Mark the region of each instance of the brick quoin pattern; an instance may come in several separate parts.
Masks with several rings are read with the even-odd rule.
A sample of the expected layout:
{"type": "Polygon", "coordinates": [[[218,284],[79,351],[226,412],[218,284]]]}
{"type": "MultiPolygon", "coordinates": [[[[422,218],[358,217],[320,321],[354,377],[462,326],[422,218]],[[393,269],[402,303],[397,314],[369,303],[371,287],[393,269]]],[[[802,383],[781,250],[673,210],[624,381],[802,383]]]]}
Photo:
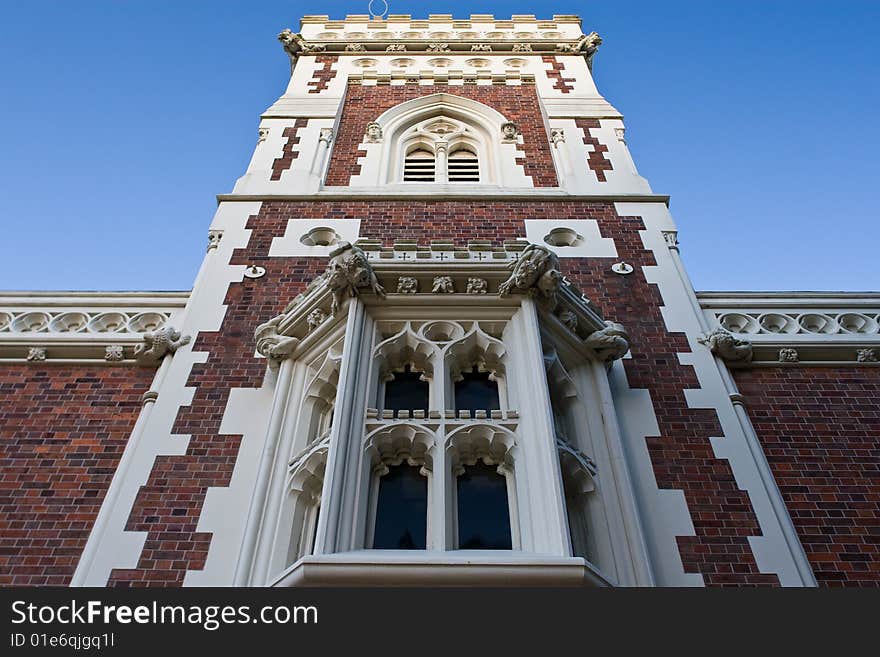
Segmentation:
{"type": "Polygon", "coordinates": [[[150,386],[155,372],[154,368],[51,365],[4,365],[0,370],[0,586],[65,586],[69,584],[127,441],[142,407],[141,396],[150,386]]]}
{"type": "Polygon", "coordinates": [[[608,151],[608,147],[600,142],[591,134],[590,129],[598,129],[600,125],[599,121],[595,119],[575,119],[576,127],[583,129],[583,136],[582,140],[585,145],[592,145],[593,149],[588,156],[588,166],[596,175],[599,182],[606,182],[605,170],[613,170],[613,165],[604,154],[608,151]]]}
{"type": "Polygon", "coordinates": [[[745,396],[748,412],[819,584],[825,586],[880,586],[880,369],[867,367],[799,367],[735,370],[734,376],[741,393],[745,396]]]}
{"type": "Polygon", "coordinates": [[[113,571],[109,584],[121,586],[180,586],[187,569],[203,569],[212,535],[195,532],[207,488],[228,485],[242,437],[218,433],[230,389],[261,386],[267,364],[254,356],[253,328],[280,312],[327,265],[323,258],[267,258],[272,238],[285,234],[288,218],[360,218],[362,236],[383,239],[388,246],[393,239],[410,238],[426,244],[433,239],[453,239],[458,246],[470,239],[487,239],[499,246],[503,240],[524,236],[524,219],[597,219],[603,236],[614,238],[619,256],[635,266],[635,273],[625,278],[609,272],[613,259],[563,259],[565,273],[603,310],[607,318],[624,323],[632,338],[632,357],[624,362],[631,387],[649,389],[657,415],[661,435],[647,439],[659,487],[683,490],[693,517],[696,536],[678,538],[685,571],[702,574],[709,585],[778,585],[776,576],[759,574],[747,538],[760,532],[746,493],[738,489],[727,461],[715,458],[708,438],[722,435],[716,414],[708,409],[688,409],[683,390],[698,386],[692,367],[679,364],[678,354],[690,351],[684,334],[667,332],[660,311],[662,301],[656,287],[645,282],[640,265],[655,265],[653,254],[645,251],[639,231],[645,229],[640,217],[618,217],[611,203],[563,201],[557,202],[441,201],[265,201],[259,213],[249,218],[246,227],[252,231],[248,246],[235,252],[231,264],[256,264],[268,267],[264,278],[231,284],[224,302],[229,306],[219,333],[199,333],[193,349],[210,353],[206,363],[194,365],[187,384],[197,388],[191,407],[181,407],[173,432],[193,435],[183,456],[161,456],[137,498],[126,529],[147,532],[147,540],[136,569],[113,571]]]}
{"type": "Polygon", "coordinates": [[[315,76],[307,85],[309,94],[316,94],[326,90],[330,82],[338,73],[332,69],[332,65],[338,60],[338,55],[319,55],[315,57],[316,62],[322,64],[322,68],[315,72],[315,76]]]}
{"type": "Polygon", "coordinates": [[[300,144],[300,138],[297,133],[300,128],[306,127],[308,123],[308,119],[298,118],[293,125],[285,128],[282,134],[283,137],[287,138],[282,150],[282,156],[274,160],[272,166],[272,174],[270,180],[275,181],[280,180],[282,173],[290,168],[294,159],[298,159],[299,151],[294,151],[294,146],[300,144]]]}
{"type": "Polygon", "coordinates": [[[544,63],[548,63],[552,65],[551,69],[546,71],[546,76],[554,81],[553,88],[558,90],[562,93],[566,94],[571,92],[574,88],[573,84],[576,80],[573,78],[563,78],[562,73],[565,68],[564,63],[554,56],[550,56],[544,55],[542,59],[544,63]]]}
{"type": "Polygon", "coordinates": [[[367,154],[357,146],[363,141],[367,124],[389,109],[403,102],[428,95],[444,93],[474,100],[489,106],[517,124],[522,134],[525,157],[517,160],[527,176],[531,176],[534,187],[557,187],[558,182],[550,148],[549,138],[534,85],[450,85],[446,84],[424,85],[410,83],[403,85],[370,85],[348,84],[343,110],[325,183],[329,185],[348,186],[351,176],[361,173],[357,159],[367,154]]]}

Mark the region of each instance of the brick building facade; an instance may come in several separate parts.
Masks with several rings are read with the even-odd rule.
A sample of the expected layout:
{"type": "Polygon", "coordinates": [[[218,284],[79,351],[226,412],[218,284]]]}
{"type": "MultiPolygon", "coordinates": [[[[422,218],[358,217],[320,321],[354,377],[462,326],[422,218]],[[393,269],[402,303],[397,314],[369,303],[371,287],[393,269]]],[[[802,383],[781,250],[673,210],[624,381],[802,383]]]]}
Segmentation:
{"type": "Polygon", "coordinates": [[[876,586],[880,583],[880,400],[880,294],[695,293],[684,270],[667,198],[652,191],[629,157],[621,114],[597,92],[591,64],[601,40],[571,15],[551,19],[391,15],[385,18],[306,16],[299,32],[278,36],[291,62],[291,84],[262,116],[254,157],[230,194],[220,195],[203,264],[190,293],[0,294],[0,585],[228,586],[491,584],[621,586],[876,586]]]}

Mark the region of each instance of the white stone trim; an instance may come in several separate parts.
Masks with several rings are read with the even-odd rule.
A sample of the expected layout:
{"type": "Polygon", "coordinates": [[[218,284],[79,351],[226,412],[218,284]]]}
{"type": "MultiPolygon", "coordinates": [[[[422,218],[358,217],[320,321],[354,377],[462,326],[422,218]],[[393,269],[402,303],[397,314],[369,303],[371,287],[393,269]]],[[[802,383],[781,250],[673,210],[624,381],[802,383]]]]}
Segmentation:
{"type": "Polygon", "coordinates": [[[618,253],[613,239],[602,237],[597,220],[549,220],[525,219],[526,241],[546,246],[561,258],[592,258],[617,257],[618,253]],[[578,243],[572,246],[556,246],[544,239],[555,229],[571,229],[579,238],[578,243]]]}
{"type": "Polygon", "coordinates": [[[269,257],[327,257],[339,242],[347,241],[353,244],[359,239],[361,219],[351,219],[289,219],[283,236],[273,238],[269,252],[269,257]],[[314,229],[325,227],[335,232],[337,236],[334,243],[328,246],[311,246],[303,243],[301,239],[314,229]]]}

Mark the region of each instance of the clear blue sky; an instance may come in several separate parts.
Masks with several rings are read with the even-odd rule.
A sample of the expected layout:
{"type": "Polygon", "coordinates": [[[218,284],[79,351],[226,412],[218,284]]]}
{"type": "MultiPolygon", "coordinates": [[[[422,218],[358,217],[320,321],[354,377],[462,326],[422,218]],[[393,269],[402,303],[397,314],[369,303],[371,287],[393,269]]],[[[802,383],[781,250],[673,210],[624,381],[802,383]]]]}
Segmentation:
{"type": "MultiPolygon", "coordinates": [[[[671,195],[685,260],[697,290],[753,289],[880,290],[878,207],[880,124],[880,3],[876,0],[821,1],[807,0],[619,0],[600,2],[391,2],[392,13],[496,14],[578,14],[606,40],[594,62],[599,91],[626,116],[629,143],[638,167],[657,192],[671,195]]],[[[283,92],[289,65],[275,37],[284,26],[296,29],[301,14],[366,13],[367,2],[329,2],[166,0],[47,1],[3,3],[0,56],[0,289],[189,289],[201,260],[217,193],[229,192],[254,149],[259,114],[283,92]]]]}

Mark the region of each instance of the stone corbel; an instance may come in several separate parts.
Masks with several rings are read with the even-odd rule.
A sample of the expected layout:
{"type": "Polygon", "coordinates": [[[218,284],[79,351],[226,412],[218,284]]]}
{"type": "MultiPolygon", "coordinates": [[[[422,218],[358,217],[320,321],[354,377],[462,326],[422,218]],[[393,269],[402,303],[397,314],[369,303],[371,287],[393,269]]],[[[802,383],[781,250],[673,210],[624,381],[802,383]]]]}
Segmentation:
{"type": "Polygon", "coordinates": [[[721,326],[697,340],[702,344],[706,345],[714,355],[729,363],[747,363],[752,360],[753,350],[751,342],[736,338],[721,326]]]}
{"type": "Polygon", "coordinates": [[[508,279],[499,286],[499,296],[503,297],[511,293],[519,293],[526,294],[543,302],[552,307],[556,306],[557,294],[563,279],[561,272],[558,257],[546,247],[535,244],[529,244],[522,252],[519,258],[511,264],[512,271],[508,279]]]}
{"type": "Polygon", "coordinates": [[[138,362],[143,365],[154,365],[160,363],[166,355],[175,353],[178,349],[191,341],[191,336],[182,334],[172,326],[165,326],[155,331],[144,333],[143,338],[144,344],[137,347],[134,354],[138,362]]]}
{"type": "Polygon", "coordinates": [[[386,295],[384,288],[380,285],[364,251],[348,242],[341,242],[330,254],[330,261],[324,278],[332,294],[331,314],[335,315],[338,311],[344,298],[358,296],[361,290],[369,288],[380,298],[384,299],[386,295]]]}
{"type": "Polygon", "coordinates": [[[598,359],[608,366],[615,360],[623,357],[630,350],[630,338],[621,324],[611,321],[605,321],[605,328],[595,331],[587,337],[584,343],[587,347],[593,349],[598,359]]]}
{"type": "Polygon", "coordinates": [[[289,356],[300,342],[297,338],[285,336],[278,333],[278,327],[286,314],[280,314],[257,327],[254,334],[257,352],[268,359],[271,365],[276,365],[289,356]]]}

